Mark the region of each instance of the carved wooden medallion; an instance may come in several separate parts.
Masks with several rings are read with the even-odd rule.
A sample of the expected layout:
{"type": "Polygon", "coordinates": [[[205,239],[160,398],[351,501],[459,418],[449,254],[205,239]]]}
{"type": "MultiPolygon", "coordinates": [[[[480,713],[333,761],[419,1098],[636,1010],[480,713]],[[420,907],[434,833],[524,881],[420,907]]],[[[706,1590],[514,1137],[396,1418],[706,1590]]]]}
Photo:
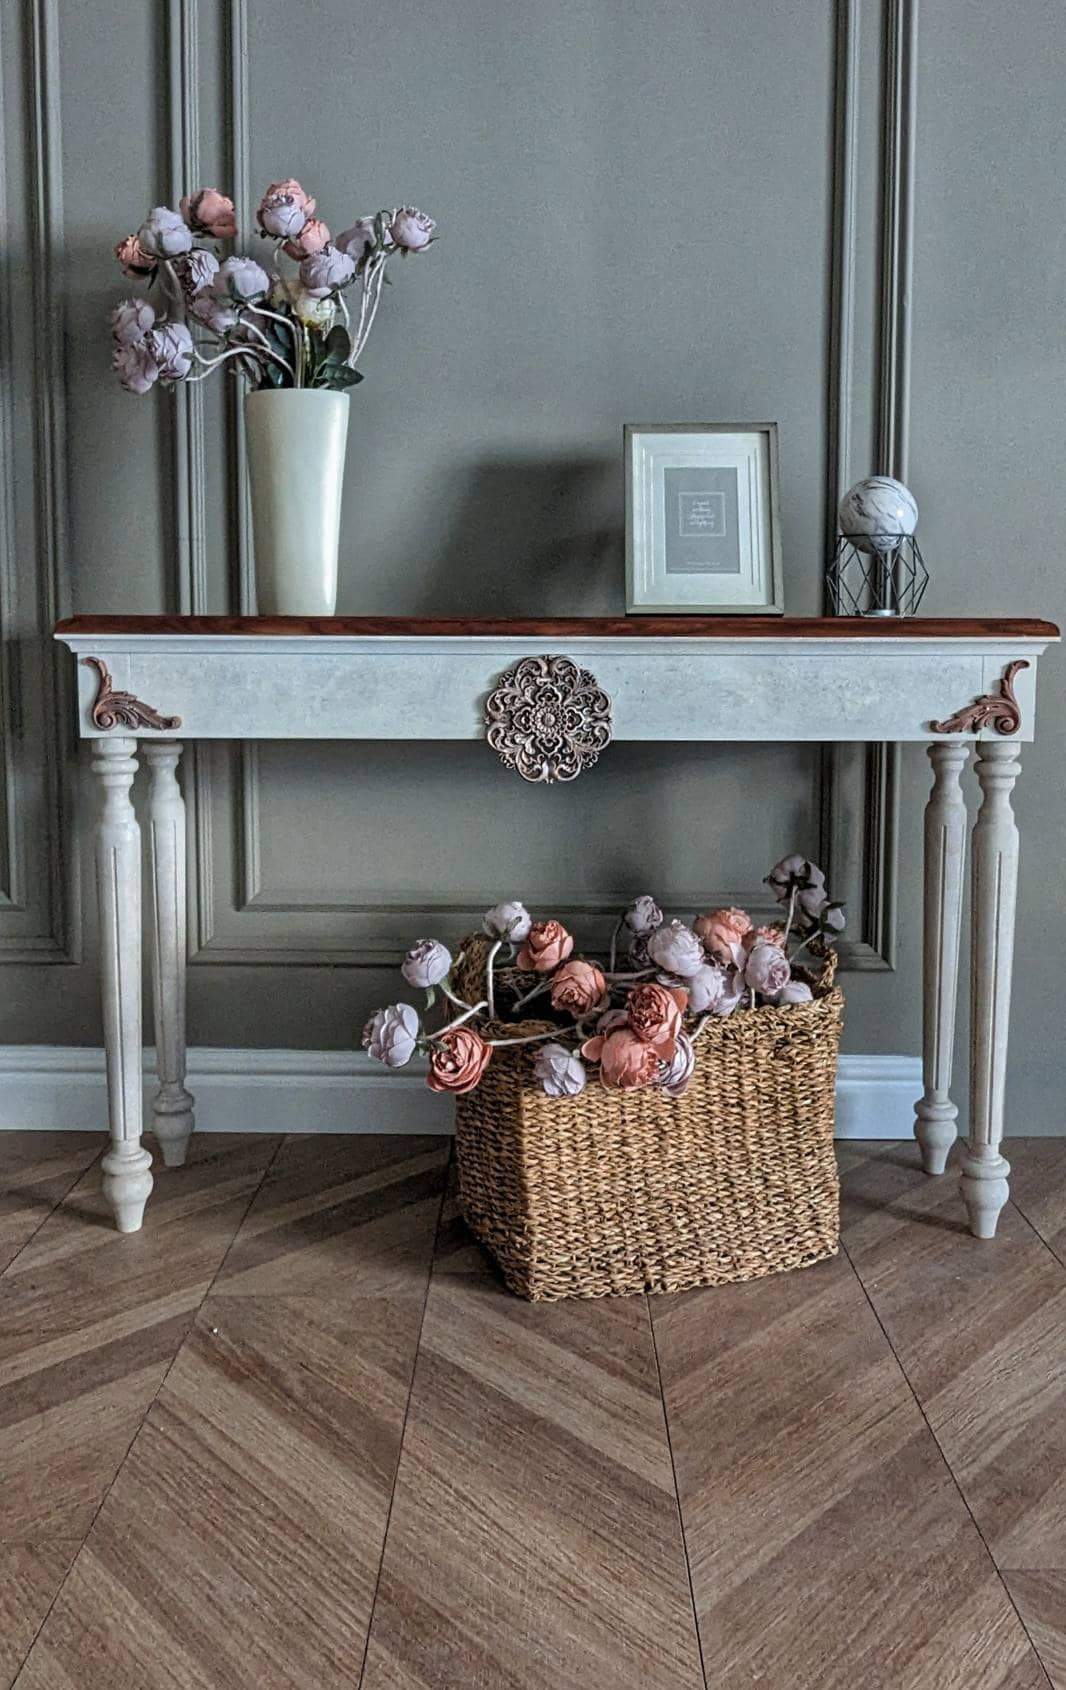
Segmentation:
{"type": "Polygon", "coordinates": [[[942,734],[977,732],[989,727],[1001,735],[1011,735],[1018,731],[1021,721],[1021,710],[1013,686],[1014,677],[1019,671],[1029,667],[1028,660],[1015,660],[1008,665],[999,683],[999,692],[981,696],[946,720],[930,723],[931,732],[942,734]]]}
{"type": "Polygon", "coordinates": [[[164,717],[152,707],[138,700],[133,694],[114,689],[112,675],[103,660],[89,655],[83,661],[98,672],[100,680],[97,696],[91,708],[91,718],[95,727],[107,731],[120,726],[132,729],[145,727],[167,732],[181,728],[181,717],[164,717]]]}
{"type": "Polygon", "coordinates": [[[549,783],[572,780],[593,764],[612,739],[611,702],[592,674],[564,656],[547,655],[524,658],[502,674],[486,705],[487,740],[507,768],[515,769],[526,781],[549,783]]]}

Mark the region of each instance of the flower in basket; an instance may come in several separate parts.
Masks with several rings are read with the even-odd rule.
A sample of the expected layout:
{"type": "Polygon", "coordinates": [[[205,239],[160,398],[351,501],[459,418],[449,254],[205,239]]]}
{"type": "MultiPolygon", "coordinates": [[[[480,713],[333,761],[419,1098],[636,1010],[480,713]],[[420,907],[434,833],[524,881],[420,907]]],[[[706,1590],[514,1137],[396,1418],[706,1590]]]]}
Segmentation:
{"type": "Polygon", "coordinates": [[[652,1046],[663,1060],[672,1060],[688,997],[687,991],[669,988],[655,982],[647,982],[635,987],[629,994],[626,1007],[627,1018],[630,1026],[640,1039],[652,1046]]]}
{"type": "Polygon", "coordinates": [[[485,932],[492,936],[519,943],[528,938],[532,925],[532,918],[524,905],[517,901],[506,901],[497,904],[487,911],[483,919],[483,927],[485,932]]]}
{"type": "Polygon", "coordinates": [[[534,1072],[545,1094],[554,1098],[578,1095],[583,1091],[587,1082],[587,1072],[579,1057],[558,1042],[552,1041],[540,1047],[534,1060],[534,1072]]]}
{"type": "Polygon", "coordinates": [[[627,1024],[610,1032],[605,1036],[598,1034],[581,1046],[581,1055],[599,1063],[601,1083],[609,1089],[639,1089],[654,1084],[658,1078],[662,1059],[656,1047],[644,1039],[627,1024]]]}
{"type": "Polygon", "coordinates": [[[574,946],[574,939],[560,922],[552,919],[532,924],[523,946],[516,959],[517,968],[545,974],[551,973],[572,954],[574,946]]]}
{"type": "Polygon", "coordinates": [[[693,928],[714,960],[727,965],[733,958],[733,948],[742,942],[753,927],[751,919],[743,910],[736,908],[725,908],[703,913],[695,918],[693,928]]]}
{"type": "Polygon", "coordinates": [[[653,963],[667,972],[685,978],[694,975],[704,966],[706,959],[702,942],[689,927],[677,920],[658,926],[647,940],[647,953],[653,963]]]}
{"type": "Polygon", "coordinates": [[[492,1055],[492,1046],[468,1025],[461,1025],[443,1033],[430,1048],[428,1086],[434,1091],[460,1094],[473,1090],[477,1085],[492,1055]]]}
{"type": "Polygon", "coordinates": [[[791,977],[791,965],[783,949],[773,943],[759,943],[754,946],[748,956],[744,969],[744,980],[749,989],[768,997],[773,997],[787,985],[791,977]]]}
{"type": "Polygon", "coordinates": [[[395,1068],[405,1066],[414,1054],[420,1034],[419,1014],[411,1005],[399,1003],[377,1011],[365,1025],[362,1037],[363,1046],[373,1058],[395,1068]]]}
{"type": "Polygon", "coordinates": [[[553,1009],[570,1012],[575,1017],[586,1015],[600,1004],[606,993],[606,980],[602,971],[595,965],[579,959],[574,959],[563,964],[553,976],[550,996],[553,1009]]]}
{"type": "Polygon", "coordinates": [[[401,972],[408,985],[429,989],[436,986],[448,976],[452,966],[452,955],[441,942],[431,939],[421,939],[407,952],[401,965],[401,972]]]}
{"type": "Polygon", "coordinates": [[[730,975],[724,967],[716,963],[707,963],[695,974],[687,978],[685,983],[688,993],[688,1007],[694,1014],[702,1014],[713,1010],[728,994],[730,975]]]}
{"type": "Polygon", "coordinates": [[[691,1037],[683,1032],[678,1032],[673,1058],[661,1073],[659,1084],[662,1090],[673,1099],[679,1099],[686,1091],[695,1066],[695,1046],[691,1037]]]}

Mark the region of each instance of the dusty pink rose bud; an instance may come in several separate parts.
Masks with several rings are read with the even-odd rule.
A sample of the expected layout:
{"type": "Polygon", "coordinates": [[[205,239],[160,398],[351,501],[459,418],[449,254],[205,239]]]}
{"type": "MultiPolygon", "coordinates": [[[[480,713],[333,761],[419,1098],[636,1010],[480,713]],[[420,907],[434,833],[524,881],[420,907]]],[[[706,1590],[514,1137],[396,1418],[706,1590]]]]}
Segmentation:
{"type": "Polygon", "coordinates": [[[242,303],[265,298],[270,290],[270,279],[265,270],[255,261],[248,256],[234,255],[224,260],[219,269],[211,289],[219,298],[230,298],[242,303]]]}
{"type": "Polygon", "coordinates": [[[432,1091],[460,1094],[473,1090],[477,1085],[492,1055],[492,1047],[471,1027],[463,1025],[443,1034],[430,1051],[428,1085],[432,1091]]]}
{"type": "Polygon", "coordinates": [[[679,1099],[686,1091],[694,1069],[695,1061],[695,1049],[691,1037],[683,1032],[678,1032],[674,1054],[659,1078],[660,1088],[673,1099],[679,1099]]]}
{"type": "Polygon", "coordinates": [[[322,220],[312,217],[303,226],[298,236],[285,242],[282,250],[289,256],[296,260],[301,260],[323,249],[331,240],[330,230],[322,220]]]}
{"type": "Polygon", "coordinates": [[[638,1089],[654,1084],[658,1078],[660,1066],[660,1056],[655,1046],[641,1039],[629,1026],[619,1028],[604,1036],[598,1034],[582,1046],[581,1054],[600,1063],[600,1076],[602,1084],[609,1089],[638,1089]]]}
{"type": "Polygon", "coordinates": [[[400,1003],[377,1011],[365,1025],[362,1036],[362,1044],[372,1057],[393,1068],[404,1066],[410,1061],[416,1047],[420,1027],[418,1014],[412,1005],[400,1003]]]}
{"type": "Polygon", "coordinates": [[[433,241],[436,225],[434,220],[417,208],[406,206],[399,209],[391,222],[390,230],[392,238],[398,248],[410,252],[423,251],[433,241]]]}
{"type": "Polygon", "coordinates": [[[137,238],[143,251],[156,258],[173,258],[189,251],[192,246],[192,234],[180,214],[168,207],[160,206],[152,209],[138,232],[137,238]]]}
{"type": "Polygon", "coordinates": [[[126,274],[132,276],[140,276],[151,274],[156,266],[156,259],[143,249],[137,236],[131,234],[119,242],[114,249],[115,256],[126,274]]]}
{"type": "Polygon", "coordinates": [[[516,959],[517,968],[546,974],[551,973],[572,954],[574,939],[558,921],[549,920],[532,924],[523,947],[516,959]]]}
{"type": "Polygon", "coordinates": [[[181,322],[171,322],[150,331],[147,337],[147,343],[158,366],[159,378],[165,381],[179,381],[187,376],[191,368],[193,357],[193,342],[188,328],[181,322]]]}
{"type": "Polygon", "coordinates": [[[744,969],[744,979],[748,988],[767,996],[772,996],[781,991],[791,978],[791,967],[783,951],[776,945],[761,943],[753,947],[744,969]]]}
{"type": "Polygon", "coordinates": [[[111,314],[113,336],[118,346],[127,346],[142,341],[155,322],[155,311],[146,299],[131,298],[121,301],[111,314]]]}
{"type": "Polygon", "coordinates": [[[635,900],[626,911],[624,919],[626,925],[635,936],[647,936],[663,923],[663,913],[654,899],[649,895],[642,895],[635,900]]]}
{"type": "Polygon", "coordinates": [[[313,298],[325,298],[336,289],[344,286],[351,281],[355,273],[355,262],[346,254],[339,252],[332,244],[328,244],[319,251],[313,253],[301,262],[299,275],[301,283],[313,298]]]}
{"type": "Polygon", "coordinates": [[[305,193],[298,181],[292,178],[269,185],[257,209],[257,221],[266,233],[280,239],[292,239],[298,235],[315,210],[316,200],[305,193]]]}
{"type": "Polygon", "coordinates": [[[637,986],[629,993],[626,1004],[627,1019],[634,1032],[645,1042],[654,1046],[661,1057],[667,1061],[672,1058],[677,1035],[681,1026],[681,1018],[688,1001],[687,990],[673,989],[657,983],[649,982],[637,986]]]}
{"type": "Polygon", "coordinates": [[[606,991],[606,980],[601,970],[595,965],[579,959],[574,959],[563,964],[553,978],[550,996],[552,1005],[555,1009],[569,1012],[575,1016],[585,1015],[602,1000],[606,991]]]}
{"type": "Polygon", "coordinates": [[[655,965],[672,974],[685,978],[695,974],[706,962],[702,943],[694,932],[677,919],[659,927],[649,935],[646,941],[647,954],[655,965]]]}
{"type": "Polygon", "coordinates": [[[784,939],[784,929],[777,925],[766,925],[752,929],[743,936],[743,949],[748,953],[757,943],[768,943],[783,949],[784,939]]]}
{"type": "Polygon", "coordinates": [[[486,912],[482,923],[484,931],[490,935],[521,943],[528,937],[532,924],[532,918],[524,905],[517,901],[503,901],[486,912]]]}
{"type": "Polygon", "coordinates": [[[452,967],[452,955],[441,942],[431,939],[421,939],[407,952],[401,965],[401,973],[408,984],[417,988],[429,988],[435,986],[445,979],[452,967]]]}
{"type": "Polygon", "coordinates": [[[728,963],[732,958],[734,946],[740,943],[753,926],[751,919],[746,912],[737,908],[726,908],[703,913],[697,917],[693,924],[694,929],[713,958],[720,963],[728,963]]]}
{"type": "Polygon", "coordinates": [[[552,1041],[540,1046],[534,1060],[534,1072],[545,1094],[554,1098],[579,1095],[584,1089],[587,1081],[586,1071],[579,1057],[557,1042],[552,1041]]]}
{"type": "Polygon", "coordinates": [[[233,239],[236,234],[235,211],[233,201],[216,188],[206,188],[192,195],[183,197],[180,202],[180,212],[188,227],[196,232],[214,239],[223,240],[233,239]]]}

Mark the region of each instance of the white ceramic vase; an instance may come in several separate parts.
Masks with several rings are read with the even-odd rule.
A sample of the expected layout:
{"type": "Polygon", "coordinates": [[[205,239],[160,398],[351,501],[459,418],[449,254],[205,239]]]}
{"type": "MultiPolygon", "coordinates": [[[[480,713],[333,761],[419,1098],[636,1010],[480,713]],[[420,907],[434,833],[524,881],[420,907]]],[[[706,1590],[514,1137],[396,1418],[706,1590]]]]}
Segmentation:
{"type": "Polygon", "coordinates": [[[245,399],[245,424],[251,491],[258,612],[263,615],[333,616],[336,608],[339,530],[349,410],[349,394],[317,389],[271,389],[249,393],[245,399]]]}

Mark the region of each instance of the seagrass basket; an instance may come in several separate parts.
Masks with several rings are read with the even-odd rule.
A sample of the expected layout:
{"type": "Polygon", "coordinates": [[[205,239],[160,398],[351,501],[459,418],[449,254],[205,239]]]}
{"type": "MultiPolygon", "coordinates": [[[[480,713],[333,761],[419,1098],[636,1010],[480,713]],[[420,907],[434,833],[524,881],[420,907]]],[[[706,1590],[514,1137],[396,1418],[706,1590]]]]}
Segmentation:
{"type": "MultiPolygon", "coordinates": [[[[672,1100],[658,1089],[606,1090],[594,1076],[580,1096],[556,1099],[545,1096],[533,1075],[535,1045],[497,1048],[477,1089],[455,1099],[459,1204],[466,1223],[496,1259],[509,1289],[529,1301],[670,1291],[742,1281],[812,1264],[836,1253],[839,1239],[839,1185],[833,1143],[835,1077],[843,1008],[832,955],[822,963],[811,1004],[745,1010],[709,1023],[697,1043],[695,1069],[683,1098],[672,1100]]],[[[477,939],[466,943],[464,961],[472,991],[485,949],[477,939]]],[[[548,1021],[500,1025],[497,1037],[544,1031],[548,1021]]],[[[503,999],[522,982],[503,978],[503,999]]]]}

